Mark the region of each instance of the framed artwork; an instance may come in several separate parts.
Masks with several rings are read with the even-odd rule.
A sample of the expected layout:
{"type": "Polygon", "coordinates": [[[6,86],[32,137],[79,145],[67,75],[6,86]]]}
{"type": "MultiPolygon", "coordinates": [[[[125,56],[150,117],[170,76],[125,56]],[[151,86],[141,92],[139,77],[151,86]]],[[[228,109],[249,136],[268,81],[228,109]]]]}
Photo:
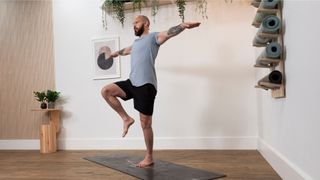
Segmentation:
{"type": "Polygon", "coordinates": [[[120,78],[121,77],[120,68],[120,61],[119,56],[115,58],[108,58],[112,52],[117,51],[119,48],[119,37],[103,37],[99,38],[96,38],[92,39],[93,51],[93,71],[94,75],[93,79],[97,80],[102,79],[120,78]]]}

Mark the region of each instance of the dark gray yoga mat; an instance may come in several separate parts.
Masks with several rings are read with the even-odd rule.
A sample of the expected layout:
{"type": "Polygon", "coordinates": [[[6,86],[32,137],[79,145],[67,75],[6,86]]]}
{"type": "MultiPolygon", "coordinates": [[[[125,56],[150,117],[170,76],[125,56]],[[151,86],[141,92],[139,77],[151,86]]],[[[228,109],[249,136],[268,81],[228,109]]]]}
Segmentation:
{"type": "Polygon", "coordinates": [[[185,166],[181,165],[174,164],[169,162],[158,160],[155,161],[154,165],[146,168],[141,168],[134,166],[143,159],[142,157],[130,156],[126,155],[116,154],[117,155],[101,156],[87,157],[83,159],[111,168],[143,180],[200,180],[204,180],[215,179],[225,177],[225,175],[219,173],[211,172],[206,171],[185,166]]]}

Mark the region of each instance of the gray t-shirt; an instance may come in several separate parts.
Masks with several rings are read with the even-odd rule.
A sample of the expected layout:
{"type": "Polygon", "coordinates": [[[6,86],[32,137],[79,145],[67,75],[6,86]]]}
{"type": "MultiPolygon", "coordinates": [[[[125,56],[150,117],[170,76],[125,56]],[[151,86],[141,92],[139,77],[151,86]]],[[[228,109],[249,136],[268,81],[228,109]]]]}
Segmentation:
{"type": "Polygon", "coordinates": [[[141,37],[135,40],[132,46],[131,53],[131,71],[129,79],[133,85],[134,86],[138,87],[148,83],[152,83],[157,90],[157,80],[155,68],[155,60],[157,56],[160,45],[157,41],[157,37],[158,32],[153,32],[149,34],[141,37]]]}

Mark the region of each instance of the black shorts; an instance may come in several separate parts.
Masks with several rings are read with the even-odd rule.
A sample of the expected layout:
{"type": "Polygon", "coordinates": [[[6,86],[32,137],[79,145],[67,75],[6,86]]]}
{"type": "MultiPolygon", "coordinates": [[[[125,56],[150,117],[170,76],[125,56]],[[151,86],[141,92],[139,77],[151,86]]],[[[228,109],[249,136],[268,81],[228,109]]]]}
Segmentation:
{"type": "Polygon", "coordinates": [[[116,82],[114,83],[119,86],[126,94],[126,98],[121,98],[126,101],[133,98],[134,102],[134,108],[140,112],[141,113],[151,116],[153,113],[155,97],[156,97],[157,91],[153,85],[149,83],[143,85],[138,87],[133,86],[130,80],[128,79],[129,80],[116,82]]]}

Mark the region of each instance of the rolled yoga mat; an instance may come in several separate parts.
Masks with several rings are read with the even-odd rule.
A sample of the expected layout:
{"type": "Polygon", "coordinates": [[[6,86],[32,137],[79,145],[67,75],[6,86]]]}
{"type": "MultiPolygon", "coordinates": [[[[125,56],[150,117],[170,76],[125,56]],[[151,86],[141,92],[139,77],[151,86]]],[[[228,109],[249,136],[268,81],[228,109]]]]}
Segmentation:
{"type": "Polygon", "coordinates": [[[263,59],[268,58],[268,59],[279,60],[280,62],[280,59],[279,59],[282,52],[282,49],[280,44],[276,42],[271,42],[273,43],[268,44],[264,51],[260,54],[256,61],[256,64],[259,65],[268,65],[271,63],[269,62],[263,61],[263,59]]]}
{"type": "Polygon", "coordinates": [[[259,7],[261,0],[252,0],[251,3],[251,5],[257,8],[259,7]]]}
{"type": "Polygon", "coordinates": [[[280,71],[276,70],[272,71],[271,73],[260,80],[259,79],[258,84],[263,86],[264,84],[262,83],[268,83],[281,84],[282,82],[282,73],[280,71]]]}
{"type": "MultiPolygon", "coordinates": [[[[279,0],[262,0],[260,4],[259,2],[259,8],[264,9],[275,9],[277,5],[279,2],[279,0]]],[[[259,27],[263,20],[266,16],[271,15],[267,13],[257,12],[256,14],[253,22],[252,25],[256,27],[259,27]]],[[[253,4],[253,3],[254,2],[250,3],[253,4]]],[[[255,4],[257,4],[256,2],[255,4]]]]}
{"type": "Polygon", "coordinates": [[[281,26],[281,22],[279,18],[277,16],[273,15],[266,16],[263,20],[262,24],[261,24],[259,29],[253,41],[253,43],[254,45],[259,44],[265,44],[271,41],[272,39],[267,37],[263,37],[260,35],[258,34],[264,33],[273,34],[277,34],[281,26]]]}

